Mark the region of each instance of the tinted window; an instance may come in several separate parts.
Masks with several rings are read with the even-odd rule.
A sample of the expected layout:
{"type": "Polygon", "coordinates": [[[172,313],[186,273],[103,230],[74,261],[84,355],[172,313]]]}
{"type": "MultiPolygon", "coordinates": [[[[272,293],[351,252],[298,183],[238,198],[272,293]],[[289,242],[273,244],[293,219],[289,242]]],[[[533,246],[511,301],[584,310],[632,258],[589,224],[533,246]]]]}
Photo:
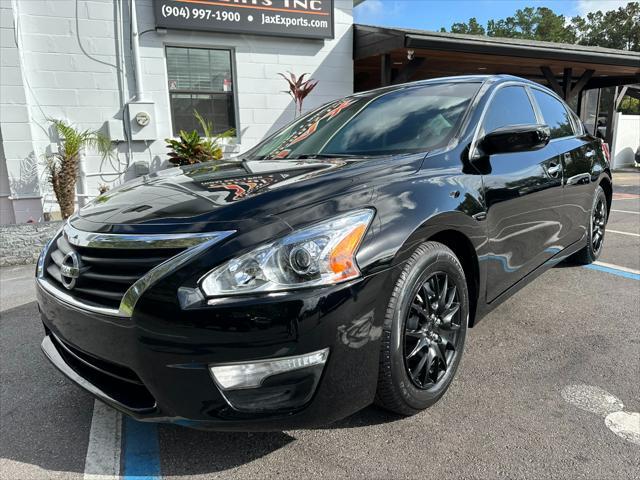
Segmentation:
{"type": "Polygon", "coordinates": [[[377,155],[416,152],[424,151],[446,145],[458,128],[463,115],[480,84],[476,83],[438,84],[403,89],[384,94],[379,93],[349,97],[331,103],[300,119],[260,145],[249,154],[248,158],[292,158],[317,155],[377,155]]]}
{"type": "Polygon", "coordinates": [[[528,96],[523,87],[516,86],[502,88],[498,90],[492,100],[484,119],[483,127],[484,133],[489,133],[499,128],[511,125],[526,124],[534,124],[538,123],[532,106],[528,96]]]}
{"type": "Polygon", "coordinates": [[[331,102],[300,118],[284,128],[277,133],[260,144],[248,154],[246,158],[257,159],[266,159],[289,158],[318,154],[320,150],[337,130],[358,112],[367,102],[369,98],[353,96],[331,102]]]}
{"type": "Polygon", "coordinates": [[[555,98],[537,89],[531,89],[540,109],[545,122],[551,128],[551,139],[574,135],[569,112],[562,103],[555,98]]]}
{"type": "Polygon", "coordinates": [[[471,99],[478,89],[478,84],[443,84],[402,90],[385,95],[375,100],[339,131],[324,149],[324,153],[338,153],[371,154],[400,153],[424,151],[445,145],[453,135],[471,99]]]}

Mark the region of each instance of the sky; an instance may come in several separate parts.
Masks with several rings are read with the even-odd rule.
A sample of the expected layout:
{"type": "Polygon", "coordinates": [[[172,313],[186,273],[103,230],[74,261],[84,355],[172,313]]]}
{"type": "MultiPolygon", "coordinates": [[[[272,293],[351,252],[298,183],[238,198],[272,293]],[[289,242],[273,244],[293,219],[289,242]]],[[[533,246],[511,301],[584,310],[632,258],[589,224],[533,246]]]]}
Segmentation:
{"type": "Polygon", "coordinates": [[[533,7],[545,6],[557,13],[569,18],[578,15],[583,15],[590,11],[599,10],[605,11],[615,9],[626,4],[629,0],[531,0],[527,1],[516,0],[366,0],[354,9],[355,23],[381,26],[413,28],[427,30],[438,30],[442,27],[448,28],[455,22],[465,22],[472,17],[476,17],[480,24],[486,25],[487,20],[504,18],[511,15],[517,10],[528,6],[533,7]]]}

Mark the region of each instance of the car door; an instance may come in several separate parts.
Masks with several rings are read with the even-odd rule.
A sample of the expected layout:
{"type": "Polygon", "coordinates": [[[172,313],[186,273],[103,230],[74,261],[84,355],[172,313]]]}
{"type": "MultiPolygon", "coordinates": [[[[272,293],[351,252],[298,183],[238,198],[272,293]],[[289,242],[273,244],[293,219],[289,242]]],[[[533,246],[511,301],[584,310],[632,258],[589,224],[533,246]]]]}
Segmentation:
{"type": "Polygon", "coordinates": [[[588,135],[584,135],[580,126],[573,123],[571,114],[563,102],[543,90],[533,87],[531,92],[545,123],[551,128],[551,143],[559,155],[563,166],[563,201],[560,206],[559,211],[563,229],[561,233],[562,246],[566,247],[581,239],[585,233],[588,225],[594,186],[591,182],[591,167],[596,151],[591,139],[588,135]]]}
{"type": "MultiPolygon", "coordinates": [[[[562,166],[555,147],[549,145],[535,151],[495,154],[488,158],[488,171],[483,177],[483,184],[489,253],[483,260],[487,262],[487,302],[494,299],[560,250],[558,235],[562,227],[558,211],[562,196],[562,166]]],[[[495,129],[511,125],[540,123],[540,118],[536,114],[529,94],[523,86],[510,84],[498,88],[490,102],[481,125],[479,138],[495,129]]]]}

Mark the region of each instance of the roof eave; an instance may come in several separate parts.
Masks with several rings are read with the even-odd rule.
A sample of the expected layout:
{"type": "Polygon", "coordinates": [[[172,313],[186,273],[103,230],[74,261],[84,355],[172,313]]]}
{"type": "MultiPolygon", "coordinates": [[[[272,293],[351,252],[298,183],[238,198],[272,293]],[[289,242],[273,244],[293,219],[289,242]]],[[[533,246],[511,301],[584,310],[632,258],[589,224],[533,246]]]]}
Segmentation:
{"type": "Polygon", "coordinates": [[[555,49],[551,47],[543,47],[535,45],[511,44],[498,44],[479,41],[475,42],[456,38],[436,38],[413,34],[405,34],[405,48],[420,48],[438,50],[450,50],[473,53],[479,53],[509,56],[543,58],[543,59],[590,63],[636,67],[640,64],[640,55],[635,57],[607,52],[607,53],[562,49],[555,49]]]}
{"type": "Polygon", "coordinates": [[[640,66],[640,53],[597,47],[578,46],[548,42],[530,42],[519,40],[443,33],[361,25],[356,24],[355,29],[364,31],[380,33],[389,36],[385,42],[387,46],[397,46],[401,45],[405,48],[458,51],[463,52],[539,58],[553,60],[636,67],[640,66]],[[392,42],[390,37],[395,37],[396,41],[392,42]]]}

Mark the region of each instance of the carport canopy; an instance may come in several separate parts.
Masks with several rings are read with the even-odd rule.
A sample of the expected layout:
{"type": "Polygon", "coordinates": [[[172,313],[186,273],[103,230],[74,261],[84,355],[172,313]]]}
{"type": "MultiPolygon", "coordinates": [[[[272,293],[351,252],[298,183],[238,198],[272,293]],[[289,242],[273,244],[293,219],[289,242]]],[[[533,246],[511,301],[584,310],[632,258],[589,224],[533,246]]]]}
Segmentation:
{"type": "Polygon", "coordinates": [[[512,74],[545,84],[570,103],[576,99],[583,90],[640,83],[640,53],[597,47],[517,39],[492,37],[359,25],[354,25],[355,90],[359,91],[421,79],[466,74],[512,74]]]}

